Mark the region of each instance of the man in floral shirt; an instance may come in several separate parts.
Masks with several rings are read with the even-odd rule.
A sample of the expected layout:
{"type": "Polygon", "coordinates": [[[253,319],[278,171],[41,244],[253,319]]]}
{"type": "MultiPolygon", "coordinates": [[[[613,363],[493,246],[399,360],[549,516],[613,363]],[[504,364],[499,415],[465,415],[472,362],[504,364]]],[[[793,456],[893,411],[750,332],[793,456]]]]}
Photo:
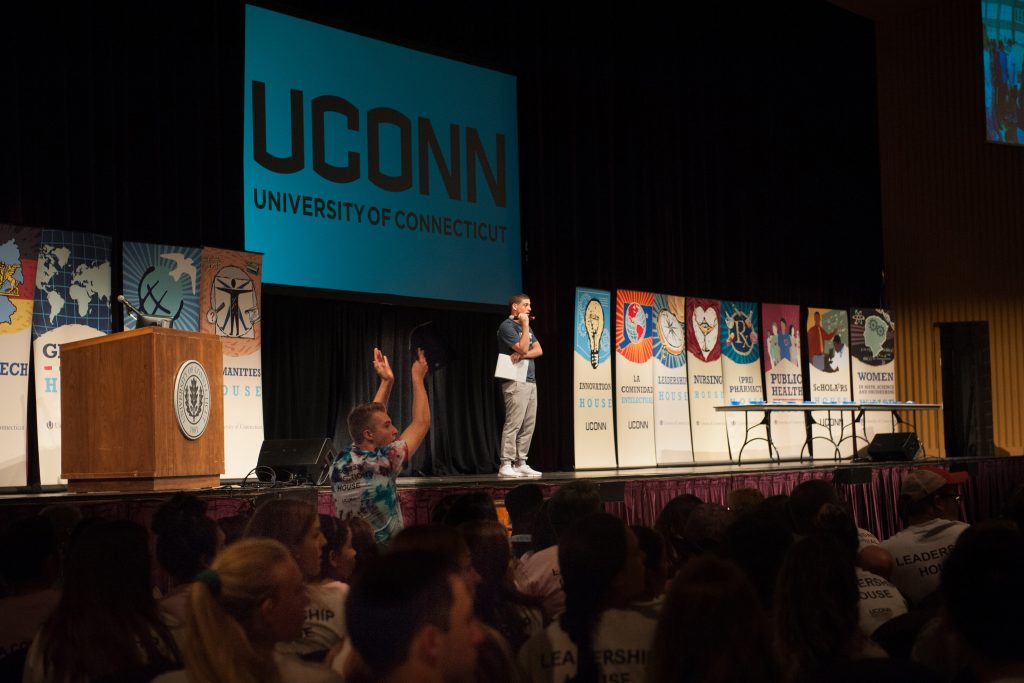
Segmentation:
{"type": "Polygon", "coordinates": [[[430,410],[424,382],[429,367],[422,350],[418,350],[418,359],[413,363],[411,372],[413,383],[412,423],[399,435],[388,414],[386,406],[394,380],[388,360],[378,349],[374,349],[374,365],[381,382],[374,401],[354,407],[348,417],[348,425],[353,444],[339,455],[334,462],[331,477],[336,510],[339,518],[358,516],[367,520],[373,527],[377,543],[384,546],[404,527],[395,482],[405,464],[421,444],[430,426],[430,410]]]}

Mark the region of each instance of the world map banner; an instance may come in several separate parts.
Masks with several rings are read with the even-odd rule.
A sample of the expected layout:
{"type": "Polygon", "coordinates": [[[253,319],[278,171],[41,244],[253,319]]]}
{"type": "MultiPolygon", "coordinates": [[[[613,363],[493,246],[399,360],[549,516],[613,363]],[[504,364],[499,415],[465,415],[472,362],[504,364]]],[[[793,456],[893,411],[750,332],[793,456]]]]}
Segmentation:
{"type": "Polygon", "coordinates": [[[718,406],[725,405],[722,370],[720,337],[721,305],[719,300],[687,297],[685,301],[686,319],[687,360],[692,443],[695,462],[729,461],[729,447],[724,414],[714,410],[718,406]]]}
{"type": "Polygon", "coordinates": [[[43,229],[36,272],[32,326],[40,483],[47,486],[61,483],[61,428],[60,349],[62,344],[109,334],[111,330],[111,238],[103,235],[43,229]]]}
{"type": "Polygon", "coordinates": [[[655,330],[653,345],[655,384],[654,398],[656,459],[658,465],[688,464],[693,462],[693,452],[691,436],[686,344],[686,314],[684,297],[660,294],[654,294],[655,330]]]}
{"type": "MultiPolygon", "coordinates": [[[[799,305],[762,304],[762,343],[764,351],[765,386],[768,403],[798,403],[804,400],[801,366],[800,321],[800,309],[799,305]]],[[[771,417],[771,430],[772,442],[778,450],[780,459],[798,459],[806,442],[806,419],[804,413],[775,411],[771,417]]]]}
{"type": "Polygon", "coordinates": [[[616,414],[618,467],[647,467],[656,465],[655,452],[652,349],[654,332],[654,297],[651,293],[617,289],[616,304],[616,414]]]}
{"type": "MultiPolygon", "coordinates": [[[[759,321],[758,304],[749,302],[722,301],[720,334],[725,403],[732,405],[746,405],[765,401],[761,370],[758,325],[759,321]]],[[[726,418],[730,451],[734,460],[764,460],[770,458],[766,426],[761,424],[765,414],[761,412],[740,413],[731,411],[726,418]]]]}
{"type": "Polygon", "coordinates": [[[25,486],[27,482],[27,414],[29,366],[31,351],[31,333],[37,258],[40,239],[40,229],[0,224],[0,359],[0,392],[5,398],[8,408],[0,416],[0,487],[25,486]]]}
{"type": "MultiPolygon", "coordinates": [[[[122,253],[122,291],[125,297],[145,314],[171,318],[171,328],[189,331],[199,331],[199,281],[201,252],[199,248],[174,246],[132,242],[124,242],[122,253]]],[[[136,329],[136,321],[125,308],[123,312],[124,330],[136,329]]]]}
{"type": "Polygon", "coordinates": [[[611,334],[611,295],[609,291],[577,288],[575,297],[574,340],[574,449],[576,469],[615,468],[616,461],[610,340],[611,334]]]}
{"type": "MultiPolygon", "coordinates": [[[[810,399],[819,403],[841,404],[852,400],[852,391],[849,354],[850,337],[847,311],[839,309],[808,308],[806,340],[810,386],[810,399]]],[[[848,412],[816,411],[811,413],[811,447],[815,458],[830,458],[836,455],[835,443],[839,443],[839,456],[850,458],[853,454],[853,440],[843,438],[852,435],[852,415],[848,412]]]]}
{"type": "Polygon", "coordinates": [[[262,254],[204,247],[201,254],[200,299],[199,303],[200,331],[222,337],[224,352],[224,376],[225,478],[244,478],[256,465],[264,437],[262,398],[261,331],[261,288],[262,254]]]}
{"type": "MultiPolygon", "coordinates": [[[[850,310],[850,333],[851,361],[854,401],[863,403],[896,401],[895,371],[895,326],[891,311],[875,308],[855,308],[850,310]]],[[[879,433],[889,433],[893,431],[892,417],[888,412],[869,411],[865,413],[864,424],[858,426],[858,448],[864,447],[879,433]]]]}

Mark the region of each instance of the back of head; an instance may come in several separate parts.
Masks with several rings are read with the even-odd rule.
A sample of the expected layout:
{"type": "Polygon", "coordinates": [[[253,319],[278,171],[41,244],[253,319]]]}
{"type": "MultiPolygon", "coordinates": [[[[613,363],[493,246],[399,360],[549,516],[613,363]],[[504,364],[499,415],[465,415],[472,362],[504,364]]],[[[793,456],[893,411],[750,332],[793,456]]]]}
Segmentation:
{"type": "Polygon", "coordinates": [[[577,520],[560,539],[558,548],[559,564],[565,595],[565,611],[561,619],[562,627],[579,649],[577,680],[587,681],[595,674],[591,638],[598,616],[615,601],[614,581],[625,566],[627,559],[627,527],[621,519],[607,513],[599,512],[577,520]]]}
{"type": "Polygon", "coordinates": [[[62,595],[58,605],[43,628],[44,658],[55,667],[52,680],[61,680],[70,672],[94,676],[109,673],[123,667],[156,661],[166,653],[175,654],[169,633],[160,619],[150,586],[150,561],[147,532],[142,526],[126,520],[109,521],[92,518],[81,523],[69,542],[62,595]]]}
{"type": "Polygon", "coordinates": [[[460,559],[469,553],[466,542],[456,529],[446,525],[434,524],[425,524],[405,528],[393,539],[388,548],[388,552],[429,552],[440,556],[448,565],[452,572],[458,572],[460,559]]]}
{"type": "Polygon", "coordinates": [[[245,538],[224,549],[212,563],[211,570],[201,573],[191,589],[188,617],[189,636],[185,649],[185,658],[190,680],[194,683],[211,683],[224,680],[229,671],[232,676],[231,680],[253,683],[266,678],[266,664],[255,654],[245,630],[265,601],[275,595],[281,582],[283,569],[294,562],[290,552],[281,542],[267,538],[245,538]]]}
{"type": "Polygon", "coordinates": [[[725,533],[720,546],[720,553],[737,564],[744,572],[756,591],[763,608],[768,609],[774,604],[774,595],[778,574],[788,549],[794,540],[789,526],[780,515],[762,505],[756,509],[738,517],[725,533]]]}
{"type": "Polygon", "coordinates": [[[469,548],[473,564],[482,579],[484,586],[497,586],[505,583],[509,575],[509,568],[511,560],[511,549],[505,527],[498,521],[472,521],[461,526],[459,530],[469,548]]]}
{"type": "Polygon", "coordinates": [[[477,491],[463,494],[456,497],[443,519],[443,523],[449,526],[456,527],[467,522],[482,520],[497,521],[498,517],[496,507],[493,499],[487,492],[477,491]]]}
{"type": "Polygon", "coordinates": [[[450,568],[443,556],[429,551],[411,550],[392,550],[371,562],[354,578],[345,606],[346,621],[353,646],[363,663],[371,670],[375,680],[386,677],[407,660],[413,639],[422,626],[429,624],[448,630],[453,597],[450,568]]]}
{"type": "Polygon", "coordinates": [[[514,530],[519,533],[529,533],[534,520],[544,501],[543,489],[539,484],[529,483],[516,486],[507,492],[503,501],[514,530]]]}
{"type": "Polygon", "coordinates": [[[247,525],[244,536],[248,538],[270,538],[278,541],[291,550],[298,545],[317,519],[317,509],[308,502],[295,499],[279,498],[267,502],[259,506],[247,525]]]}
{"type": "Polygon", "coordinates": [[[962,532],[943,567],[941,582],[948,614],[955,630],[971,648],[993,662],[999,664],[1024,662],[1024,650],[1020,647],[1024,639],[1024,624],[1019,617],[1024,611],[1024,583],[1020,580],[1024,569],[1024,534],[1011,523],[991,521],[975,525],[962,532]]]}
{"type": "Polygon", "coordinates": [[[29,582],[49,585],[55,577],[58,542],[54,526],[49,519],[37,515],[14,522],[3,535],[0,545],[3,549],[0,553],[0,574],[8,581],[16,585],[29,582]]]}
{"type": "Polygon", "coordinates": [[[828,503],[843,505],[833,484],[823,479],[812,479],[803,482],[796,486],[790,494],[789,503],[795,533],[805,535],[813,531],[815,517],[822,506],[828,503]]]}
{"type": "Polygon", "coordinates": [[[735,515],[722,505],[715,503],[702,503],[693,510],[688,519],[683,534],[685,541],[685,548],[690,555],[696,555],[717,550],[727,530],[735,520],[735,515]]]}
{"type": "Polygon", "coordinates": [[[759,489],[746,487],[748,488],[741,488],[730,491],[728,495],[728,506],[731,511],[738,515],[742,514],[755,508],[761,504],[766,499],[759,489]]]}
{"type": "Polygon", "coordinates": [[[789,550],[780,571],[776,593],[776,630],[783,667],[790,675],[805,675],[842,662],[849,656],[849,649],[858,630],[858,605],[859,595],[853,557],[847,548],[830,534],[815,533],[796,542],[789,550]]]}
{"type": "Polygon", "coordinates": [[[651,653],[651,672],[653,681],[691,681],[703,683],[724,683],[728,681],[776,681],[774,661],[770,646],[771,632],[753,589],[743,572],[732,562],[710,556],[702,556],[687,563],[675,578],[662,610],[651,653]]]}
{"type": "Polygon", "coordinates": [[[671,557],[671,564],[676,567],[680,559],[686,555],[684,532],[686,524],[692,511],[703,502],[699,497],[691,494],[682,494],[669,501],[658,515],[654,528],[660,533],[667,543],[671,557]]]}
{"type": "Polygon", "coordinates": [[[599,488],[596,484],[586,480],[576,480],[566,484],[559,488],[550,500],[549,514],[551,523],[556,535],[560,539],[574,522],[602,510],[602,505],[599,488]]]}
{"type": "Polygon", "coordinates": [[[217,551],[219,535],[216,523],[205,514],[206,504],[193,494],[178,492],[159,507],[154,516],[151,526],[156,538],[156,556],[159,563],[176,582],[183,583],[191,581],[199,571],[209,565],[217,551]]]}

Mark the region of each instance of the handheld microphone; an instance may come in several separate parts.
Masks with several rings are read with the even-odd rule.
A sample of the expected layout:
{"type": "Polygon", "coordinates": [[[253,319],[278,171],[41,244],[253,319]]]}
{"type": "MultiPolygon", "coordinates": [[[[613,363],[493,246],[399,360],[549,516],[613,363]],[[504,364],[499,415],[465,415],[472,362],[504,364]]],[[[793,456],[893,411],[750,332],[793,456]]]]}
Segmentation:
{"type": "MultiPolygon", "coordinates": [[[[519,316],[515,316],[511,315],[509,317],[510,320],[517,320],[519,316]]],[[[530,321],[534,321],[536,320],[536,316],[530,315],[529,318],[530,321]]]]}

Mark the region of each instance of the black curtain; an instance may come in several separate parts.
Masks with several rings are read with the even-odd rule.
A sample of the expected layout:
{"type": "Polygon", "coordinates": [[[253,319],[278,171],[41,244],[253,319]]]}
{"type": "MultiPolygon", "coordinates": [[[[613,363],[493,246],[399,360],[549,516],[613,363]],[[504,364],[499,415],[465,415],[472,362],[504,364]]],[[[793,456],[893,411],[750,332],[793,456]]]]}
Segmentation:
{"type": "MultiPolygon", "coordinates": [[[[286,4],[260,3],[298,16],[510,73],[518,78],[520,182],[524,290],[533,298],[545,355],[537,364],[540,412],[532,460],[539,469],[572,469],[572,312],[574,287],[628,288],[700,296],[835,307],[881,304],[884,295],[873,24],[821,0],[780,3],[692,3],[671,17],[644,4],[409,2],[346,3],[300,0],[286,4]]],[[[239,0],[170,3],[10,3],[0,10],[0,150],[0,222],[112,234],[116,261],[123,240],[243,248],[242,143],[244,3],[239,0]]],[[[419,469],[436,472],[493,471],[501,411],[493,380],[494,330],[503,315],[297,296],[270,291],[263,319],[267,438],[343,435],[337,422],[351,404],[373,396],[369,350],[382,344],[396,361],[400,389],[408,376],[407,333],[417,323],[432,320],[449,335],[457,359],[430,380],[434,425],[419,469]]],[[[408,414],[407,386],[391,402],[399,424],[408,414]]],[[[375,267],[341,253],[337,267],[375,267]]]]}

